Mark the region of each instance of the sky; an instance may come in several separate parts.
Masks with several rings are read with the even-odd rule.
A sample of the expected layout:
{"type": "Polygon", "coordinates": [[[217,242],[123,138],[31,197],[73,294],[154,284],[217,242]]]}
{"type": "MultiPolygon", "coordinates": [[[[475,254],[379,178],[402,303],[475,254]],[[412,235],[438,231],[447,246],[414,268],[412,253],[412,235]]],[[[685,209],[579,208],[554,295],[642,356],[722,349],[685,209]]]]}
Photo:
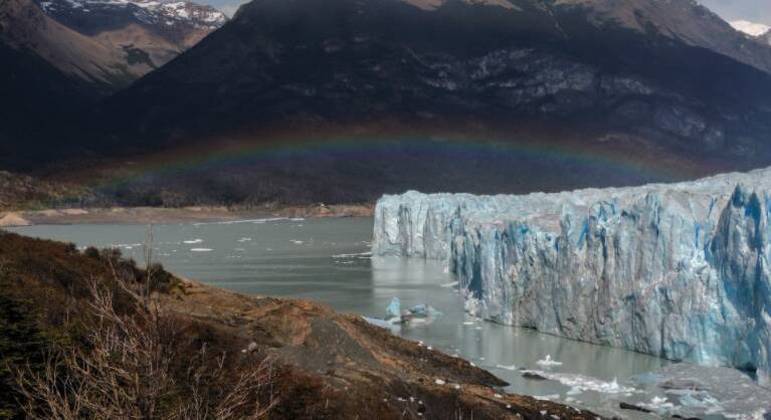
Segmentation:
{"type": "Polygon", "coordinates": [[[250,0],[197,0],[202,3],[211,5],[220,10],[230,17],[234,14],[240,4],[248,2],[250,0]]]}
{"type": "MultiPolygon", "coordinates": [[[[757,23],[762,23],[771,26],[771,0],[696,0],[700,3],[706,6],[723,17],[727,21],[737,20],[745,20],[757,23]]],[[[229,17],[235,12],[240,4],[249,0],[198,0],[205,3],[210,4],[226,13],[229,17]]]]}
{"type": "Polygon", "coordinates": [[[744,20],[757,23],[762,23],[771,26],[771,0],[696,0],[700,3],[706,6],[728,21],[737,20],[744,20]]]}

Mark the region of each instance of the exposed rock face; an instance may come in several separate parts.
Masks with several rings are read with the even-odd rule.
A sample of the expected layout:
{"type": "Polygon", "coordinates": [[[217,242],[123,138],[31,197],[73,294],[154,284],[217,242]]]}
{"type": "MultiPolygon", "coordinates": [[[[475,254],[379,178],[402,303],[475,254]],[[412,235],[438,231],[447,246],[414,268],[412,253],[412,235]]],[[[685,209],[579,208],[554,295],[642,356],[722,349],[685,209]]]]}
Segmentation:
{"type": "Polygon", "coordinates": [[[88,0],[78,1],[55,0],[51,1],[7,0],[0,5],[0,40],[19,50],[26,51],[38,56],[67,75],[80,81],[95,85],[98,91],[108,93],[122,87],[171,60],[225,22],[225,16],[215,9],[187,2],[113,1],[88,0]]]}
{"type": "Polygon", "coordinates": [[[416,192],[382,198],[376,207],[374,253],[447,259],[451,269],[457,274],[470,311],[497,322],[521,326],[574,339],[620,347],[672,359],[755,370],[767,380],[771,362],[771,278],[768,263],[771,253],[768,218],[771,214],[771,168],[743,174],[727,174],[688,183],[520,196],[424,195],[416,192]]]}
{"type": "Polygon", "coordinates": [[[762,35],[758,38],[761,42],[770,46],[771,46],[771,30],[762,35]]]}
{"type": "Polygon", "coordinates": [[[131,25],[138,25],[151,31],[177,47],[177,53],[192,46],[209,33],[225,24],[227,18],[223,13],[213,7],[180,0],[163,0],[159,1],[147,0],[36,0],[47,15],[79,32],[90,35],[120,30],[131,25]]]}

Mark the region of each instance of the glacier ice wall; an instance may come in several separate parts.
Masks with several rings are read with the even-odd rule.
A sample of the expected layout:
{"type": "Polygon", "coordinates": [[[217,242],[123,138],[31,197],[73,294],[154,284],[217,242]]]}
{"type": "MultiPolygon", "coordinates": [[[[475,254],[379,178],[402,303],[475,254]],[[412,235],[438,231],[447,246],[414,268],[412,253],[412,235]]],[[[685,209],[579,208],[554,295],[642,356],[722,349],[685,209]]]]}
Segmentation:
{"type": "Polygon", "coordinates": [[[397,255],[446,260],[457,277],[469,311],[488,319],[574,339],[629,349],[676,360],[757,370],[763,380],[771,368],[771,283],[768,264],[770,256],[771,168],[743,174],[727,174],[692,182],[609,189],[591,189],[553,194],[540,193],[518,196],[476,196],[464,194],[424,194],[413,192],[381,198],[376,206],[373,251],[376,255],[397,255]]]}

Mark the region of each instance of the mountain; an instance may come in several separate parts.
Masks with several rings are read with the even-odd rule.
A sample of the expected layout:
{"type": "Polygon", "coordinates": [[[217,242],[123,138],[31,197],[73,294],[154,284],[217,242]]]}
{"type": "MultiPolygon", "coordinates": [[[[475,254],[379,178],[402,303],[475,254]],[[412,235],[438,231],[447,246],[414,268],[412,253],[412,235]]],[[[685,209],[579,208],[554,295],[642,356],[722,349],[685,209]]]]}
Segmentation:
{"type": "Polygon", "coordinates": [[[771,27],[770,29],[766,31],[767,32],[761,34],[754,38],[764,45],[766,45],[771,46],[771,27]]]}
{"type": "Polygon", "coordinates": [[[0,38],[17,50],[26,49],[37,55],[67,75],[90,83],[99,94],[104,95],[124,87],[141,76],[169,61],[225,22],[225,16],[211,7],[185,2],[151,2],[69,1],[62,0],[33,2],[33,0],[5,0],[0,8],[0,18],[3,28],[0,38]]]}
{"type": "Polygon", "coordinates": [[[178,54],[197,43],[212,31],[222,26],[228,20],[224,14],[210,6],[202,5],[186,1],[168,0],[117,0],[35,0],[46,14],[61,23],[83,34],[94,37],[103,42],[119,47],[136,55],[147,54],[153,67],[160,67],[178,54]]]}
{"type": "Polygon", "coordinates": [[[771,30],[769,30],[769,31],[759,37],[763,43],[768,44],[770,47],[771,45],[771,30]]]}
{"type": "Polygon", "coordinates": [[[96,146],[118,157],[109,163],[121,173],[120,195],[130,201],[193,203],[212,201],[342,201],[373,200],[383,193],[418,188],[428,191],[516,192],[630,184],[688,178],[721,170],[750,168],[771,160],[771,78],[765,70],[769,49],[749,40],[706,9],[688,0],[491,0],[483,1],[449,0],[255,0],[241,7],[231,21],[170,63],[105,101],[93,118],[97,123],[96,146]],[[122,163],[142,160],[149,153],[155,156],[140,170],[122,163]]]}
{"type": "MultiPolygon", "coordinates": [[[[68,126],[68,122],[87,112],[96,99],[97,94],[90,84],[81,79],[71,77],[52,65],[33,50],[22,47],[13,40],[31,39],[28,33],[22,31],[18,23],[21,16],[47,23],[47,17],[36,12],[35,5],[25,8],[23,2],[12,0],[4,2],[0,12],[0,63],[0,95],[3,99],[0,103],[0,160],[6,167],[22,161],[40,162],[60,156],[62,144],[57,140],[57,132],[68,126]]],[[[67,150],[77,149],[77,145],[68,145],[67,150]]],[[[64,30],[63,37],[69,33],[64,30]]]]}
{"type": "Polygon", "coordinates": [[[185,2],[144,4],[144,9],[132,3],[100,2],[34,2],[30,0],[3,0],[0,5],[0,95],[3,99],[0,109],[0,165],[5,168],[28,164],[36,167],[42,162],[86,153],[81,128],[98,99],[112,93],[173,58],[224,22],[224,15],[208,7],[185,2]]]}
{"type": "Polygon", "coordinates": [[[632,0],[628,1],[606,0],[545,0],[545,4],[553,4],[559,8],[582,8],[590,21],[599,26],[616,25],[640,33],[661,36],[686,45],[708,49],[732,58],[740,62],[750,65],[771,74],[771,49],[759,46],[749,41],[730,24],[704,6],[699,5],[695,0],[632,0]]]}

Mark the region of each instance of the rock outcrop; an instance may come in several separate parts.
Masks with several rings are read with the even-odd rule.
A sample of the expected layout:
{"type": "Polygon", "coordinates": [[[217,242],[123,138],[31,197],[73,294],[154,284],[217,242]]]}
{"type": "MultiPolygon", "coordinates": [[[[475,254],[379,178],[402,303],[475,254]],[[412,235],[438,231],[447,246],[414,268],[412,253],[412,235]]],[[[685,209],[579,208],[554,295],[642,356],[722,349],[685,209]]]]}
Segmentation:
{"type": "Polygon", "coordinates": [[[379,201],[375,212],[374,253],[382,255],[403,255],[447,260],[451,270],[456,273],[469,311],[497,322],[531,328],[555,335],[647,353],[671,359],[754,370],[766,381],[771,367],[771,279],[768,263],[771,252],[768,220],[771,213],[771,168],[743,174],[728,174],[685,183],[602,190],[592,189],[554,194],[534,194],[519,196],[426,195],[414,192],[398,196],[385,196],[379,201]]]}

